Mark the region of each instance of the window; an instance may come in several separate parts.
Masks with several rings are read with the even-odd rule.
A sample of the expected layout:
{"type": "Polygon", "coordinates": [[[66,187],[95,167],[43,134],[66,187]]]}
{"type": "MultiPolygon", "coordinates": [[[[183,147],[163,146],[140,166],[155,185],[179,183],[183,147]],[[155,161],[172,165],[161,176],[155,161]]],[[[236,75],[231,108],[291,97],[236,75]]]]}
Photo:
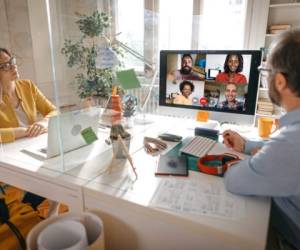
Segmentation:
{"type": "MultiPolygon", "coordinates": [[[[127,1],[123,0],[119,0],[117,3],[117,12],[116,10],[117,15],[116,20],[117,20],[116,31],[117,35],[119,33],[121,34],[116,37],[119,40],[142,55],[144,54],[144,5],[143,1],[139,0],[133,0],[127,1]]],[[[142,71],[144,66],[142,62],[133,56],[128,53],[125,53],[125,57],[124,62],[127,68],[135,68],[139,71],[142,71]]]]}
{"type": "MultiPolygon", "coordinates": [[[[130,2],[123,0],[117,0],[116,33],[122,32],[117,38],[144,56],[149,60],[153,59],[158,60],[159,51],[163,49],[243,49],[244,44],[245,22],[246,16],[247,0],[171,0],[131,0],[130,2]],[[145,4],[151,2],[158,4],[157,13],[145,9],[145,4]],[[198,15],[193,15],[193,13],[201,13],[198,15]]],[[[127,54],[125,62],[126,67],[134,67],[141,72],[144,66],[141,61],[127,54]]]]}
{"type": "Polygon", "coordinates": [[[174,0],[170,1],[166,0],[160,0],[159,5],[159,49],[190,49],[191,47],[192,34],[193,8],[193,0],[184,0],[186,1],[178,0],[174,0]]]}
{"type": "Polygon", "coordinates": [[[245,22],[246,12],[247,0],[203,0],[203,9],[201,12],[199,23],[199,35],[198,39],[199,43],[198,45],[199,49],[243,49],[244,43],[245,22]]]}

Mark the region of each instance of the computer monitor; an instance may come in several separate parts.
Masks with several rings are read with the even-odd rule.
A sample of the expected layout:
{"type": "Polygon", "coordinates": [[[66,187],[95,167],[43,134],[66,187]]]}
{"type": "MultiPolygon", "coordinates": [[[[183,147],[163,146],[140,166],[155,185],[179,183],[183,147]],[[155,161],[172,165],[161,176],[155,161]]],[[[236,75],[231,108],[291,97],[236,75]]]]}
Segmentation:
{"type": "Polygon", "coordinates": [[[242,124],[252,124],[254,119],[258,91],[259,73],[257,69],[261,62],[261,51],[257,50],[200,50],[164,50],[160,52],[160,72],[159,111],[164,114],[195,117],[198,110],[206,110],[210,111],[210,119],[217,120],[221,122],[228,122],[242,124]]]}

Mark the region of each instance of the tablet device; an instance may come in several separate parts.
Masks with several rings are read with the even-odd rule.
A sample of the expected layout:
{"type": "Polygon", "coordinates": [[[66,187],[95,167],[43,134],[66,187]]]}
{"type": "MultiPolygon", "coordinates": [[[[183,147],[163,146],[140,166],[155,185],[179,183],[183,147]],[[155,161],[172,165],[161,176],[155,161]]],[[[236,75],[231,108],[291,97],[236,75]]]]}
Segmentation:
{"type": "Polygon", "coordinates": [[[167,155],[160,155],[155,174],[156,176],[161,175],[165,175],[184,176],[188,176],[188,172],[187,159],[185,156],[167,155]]]}

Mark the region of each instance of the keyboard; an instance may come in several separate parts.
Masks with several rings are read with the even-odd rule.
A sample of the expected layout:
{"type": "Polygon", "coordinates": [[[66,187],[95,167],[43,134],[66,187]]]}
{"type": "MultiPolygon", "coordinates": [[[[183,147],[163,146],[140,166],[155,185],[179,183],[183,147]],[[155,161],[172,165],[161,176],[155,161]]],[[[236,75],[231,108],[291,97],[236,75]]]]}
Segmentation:
{"type": "Polygon", "coordinates": [[[213,147],[217,142],[211,139],[205,137],[199,136],[195,136],[194,138],[180,149],[180,152],[198,157],[200,158],[201,157],[205,156],[213,147]]]}

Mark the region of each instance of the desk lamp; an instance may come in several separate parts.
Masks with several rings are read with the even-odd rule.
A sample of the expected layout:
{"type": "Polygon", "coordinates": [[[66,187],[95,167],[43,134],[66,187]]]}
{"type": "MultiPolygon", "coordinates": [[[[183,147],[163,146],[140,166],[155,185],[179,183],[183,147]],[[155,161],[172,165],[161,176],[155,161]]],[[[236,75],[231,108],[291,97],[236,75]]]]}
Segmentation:
{"type": "Polygon", "coordinates": [[[140,53],[129,47],[127,45],[116,39],[115,38],[114,43],[118,45],[127,52],[129,53],[141,61],[154,72],[152,78],[149,88],[148,92],[145,97],[143,102],[141,101],[140,109],[141,113],[141,117],[137,116],[134,121],[135,123],[140,124],[146,124],[154,122],[151,119],[147,118],[146,119],[145,108],[150,98],[153,87],[158,73],[158,71],[153,63],[148,60],[142,55],[140,53]]]}

